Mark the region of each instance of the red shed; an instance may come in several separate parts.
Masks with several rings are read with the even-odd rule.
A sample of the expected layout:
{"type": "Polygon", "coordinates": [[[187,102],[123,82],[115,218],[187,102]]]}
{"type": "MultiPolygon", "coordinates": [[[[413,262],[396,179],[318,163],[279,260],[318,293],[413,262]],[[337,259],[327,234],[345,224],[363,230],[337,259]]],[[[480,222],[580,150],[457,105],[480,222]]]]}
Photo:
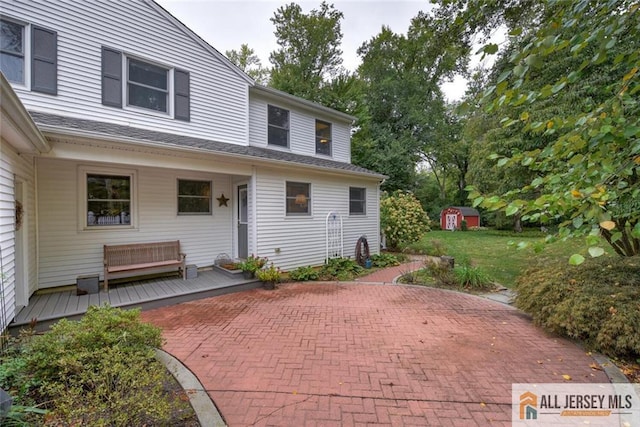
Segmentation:
{"type": "Polygon", "coordinates": [[[466,220],[467,226],[470,227],[480,227],[480,214],[475,208],[465,207],[451,206],[442,210],[441,215],[441,228],[444,230],[450,230],[461,229],[462,220],[466,220]]]}

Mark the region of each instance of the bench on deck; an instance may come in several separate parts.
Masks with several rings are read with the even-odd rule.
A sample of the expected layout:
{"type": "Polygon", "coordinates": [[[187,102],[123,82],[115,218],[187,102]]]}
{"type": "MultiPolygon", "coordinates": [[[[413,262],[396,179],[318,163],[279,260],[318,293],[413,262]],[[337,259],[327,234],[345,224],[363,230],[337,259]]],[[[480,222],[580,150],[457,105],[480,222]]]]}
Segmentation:
{"type": "Polygon", "coordinates": [[[109,279],[138,276],[140,275],[176,271],[181,271],[184,279],[186,279],[186,268],[185,261],[186,255],[180,252],[180,242],[179,241],[158,242],[120,245],[104,245],[104,289],[108,291],[108,283],[109,279]]]}

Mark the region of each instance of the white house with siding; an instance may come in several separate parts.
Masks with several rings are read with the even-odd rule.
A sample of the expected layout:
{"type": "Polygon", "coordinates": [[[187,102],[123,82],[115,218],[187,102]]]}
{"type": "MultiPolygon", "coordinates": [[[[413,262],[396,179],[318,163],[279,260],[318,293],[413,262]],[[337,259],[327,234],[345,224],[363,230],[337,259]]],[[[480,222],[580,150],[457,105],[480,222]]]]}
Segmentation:
{"type": "Polygon", "coordinates": [[[2,114],[0,172],[0,232],[2,279],[3,330],[17,309],[26,305],[36,290],[74,284],[78,275],[101,274],[103,245],[179,240],[188,262],[202,268],[212,265],[219,253],[241,258],[251,253],[264,256],[285,270],[305,265],[320,265],[325,261],[326,217],[336,211],[342,220],[345,256],[353,256],[357,239],[365,234],[374,253],[379,246],[379,185],[384,176],[350,164],[350,131],[354,117],[258,84],[152,0],[112,1],[3,1],[0,7],[2,114]]]}

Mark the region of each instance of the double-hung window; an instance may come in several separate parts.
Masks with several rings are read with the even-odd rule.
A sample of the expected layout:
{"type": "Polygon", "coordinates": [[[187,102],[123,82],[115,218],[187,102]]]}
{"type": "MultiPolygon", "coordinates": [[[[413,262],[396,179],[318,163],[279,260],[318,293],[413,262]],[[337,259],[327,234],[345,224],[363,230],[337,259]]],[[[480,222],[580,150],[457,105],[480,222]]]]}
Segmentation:
{"type": "Polygon", "coordinates": [[[289,147],[289,111],[279,107],[268,105],[268,145],[271,145],[285,147],[289,147]]]}
{"type": "Polygon", "coordinates": [[[117,226],[120,225],[131,225],[132,201],[132,175],[121,175],[99,174],[88,173],[86,176],[86,195],[87,227],[117,226]]]}
{"type": "Polygon", "coordinates": [[[332,140],[331,123],[319,120],[316,120],[315,128],[316,142],[316,154],[320,154],[324,155],[331,156],[332,152],[332,140]]]}
{"type": "Polygon", "coordinates": [[[53,31],[28,24],[24,24],[5,19],[0,19],[0,69],[10,82],[25,86],[32,91],[56,95],[57,91],[57,33],[53,31]]]}
{"type": "Polygon", "coordinates": [[[311,211],[310,208],[311,202],[310,183],[292,182],[287,181],[286,184],[286,216],[305,215],[310,215],[311,211]]]}
{"type": "Polygon", "coordinates": [[[25,84],[25,27],[17,23],[0,19],[0,68],[8,80],[15,83],[25,84]]]}
{"type": "Polygon", "coordinates": [[[212,207],[211,190],[212,186],[210,181],[203,181],[179,179],[178,182],[178,215],[210,215],[212,211],[212,207]]]}
{"type": "Polygon", "coordinates": [[[366,215],[366,189],[358,187],[349,187],[349,215],[366,215]]]}
{"type": "Polygon", "coordinates": [[[151,110],[168,113],[169,99],[169,69],[148,63],[137,59],[127,58],[127,104],[133,106],[144,108],[151,110]]]}
{"type": "Polygon", "coordinates": [[[163,113],[178,120],[190,121],[190,74],[186,71],[152,62],[139,58],[129,56],[120,51],[106,47],[102,47],[102,101],[103,105],[120,108],[130,107],[163,113]]]}

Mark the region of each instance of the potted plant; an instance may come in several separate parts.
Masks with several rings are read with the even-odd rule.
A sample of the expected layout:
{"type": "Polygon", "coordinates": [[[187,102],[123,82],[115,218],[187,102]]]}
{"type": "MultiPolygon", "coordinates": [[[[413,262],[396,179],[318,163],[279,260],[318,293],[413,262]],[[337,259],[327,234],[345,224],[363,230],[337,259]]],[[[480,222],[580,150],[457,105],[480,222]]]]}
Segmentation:
{"type": "Polygon", "coordinates": [[[275,267],[273,263],[271,263],[270,266],[264,269],[261,269],[256,272],[256,275],[259,280],[263,282],[264,289],[275,289],[275,284],[280,282],[281,277],[280,276],[280,272],[279,268],[275,267]]]}
{"type": "Polygon", "coordinates": [[[252,255],[248,256],[247,259],[239,263],[239,267],[243,272],[243,274],[246,279],[250,279],[254,277],[256,272],[264,267],[267,261],[267,258],[263,258],[256,256],[252,255]]]}

